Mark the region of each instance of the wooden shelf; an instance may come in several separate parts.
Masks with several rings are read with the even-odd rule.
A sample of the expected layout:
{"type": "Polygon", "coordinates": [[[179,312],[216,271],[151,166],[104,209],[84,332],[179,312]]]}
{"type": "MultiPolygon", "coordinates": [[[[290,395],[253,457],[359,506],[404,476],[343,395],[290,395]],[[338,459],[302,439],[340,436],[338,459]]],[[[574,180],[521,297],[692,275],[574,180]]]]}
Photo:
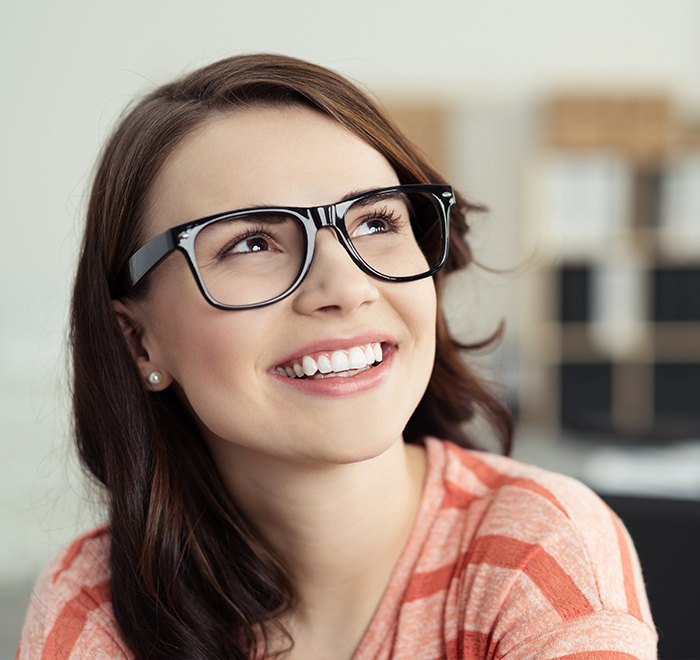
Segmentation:
{"type": "MultiPolygon", "coordinates": [[[[660,322],[654,324],[653,342],[653,352],[656,360],[673,361],[685,361],[700,362],[700,322],[660,322]]],[[[700,400],[698,405],[700,409],[700,400]]]]}

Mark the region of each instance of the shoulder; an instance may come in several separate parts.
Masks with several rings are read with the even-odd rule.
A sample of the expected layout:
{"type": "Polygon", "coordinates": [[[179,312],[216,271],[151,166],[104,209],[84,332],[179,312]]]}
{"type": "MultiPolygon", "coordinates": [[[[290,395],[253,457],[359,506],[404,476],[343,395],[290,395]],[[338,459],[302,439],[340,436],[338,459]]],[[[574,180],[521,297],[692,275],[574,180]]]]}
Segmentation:
{"type": "Polygon", "coordinates": [[[437,536],[453,533],[453,541],[433,540],[443,548],[452,547],[449,591],[460,609],[459,629],[483,630],[492,642],[499,640],[500,655],[511,649],[525,650],[539,657],[548,657],[552,643],[571,653],[583,650],[581,639],[591,641],[615,628],[619,640],[602,642],[619,651],[635,646],[629,640],[636,637],[644,642],[645,654],[655,646],[655,635],[638,560],[632,542],[620,520],[595,493],[577,480],[497,455],[463,449],[449,442],[428,440],[428,448],[441,464],[444,493],[435,521],[437,536]]]}
{"type": "Polygon", "coordinates": [[[470,508],[475,505],[483,515],[480,521],[479,531],[497,532],[499,525],[515,537],[533,540],[563,526],[579,536],[588,538],[602,532],[617,534],[622,529],[616,516],[602,500],[587,486],[573,478],[519,462],[509,457],[460,448],[454,443],[430,440],[439,445],[444,454],[443,481],[445,492],[442,508],[470,508]]]}
{"type": "Polygon", "coordinates": [[[619,520],[601,499],[589,488],[575,479],[526,464],[505,456],[464,449],[450,442],[428,439],[429,453],[440,458],[444,495],[440,509],[442,514],[451,510],[464,510],[473,518],[478,514],[478,527],[469,527],[475,535],[504,532],[523,541],[534,541],[556,530],[567,529],[576,536],[589,541],[599,533],[619,533],[619,520]]]}
{"type": "Polygon", "coordinates": [[[108,527],[100,527],[81,535],[53,557],[39,577],[32,594],[20,640],[17,655],[18,659],[46,657],[56,658],[87,657],[125,657],[111,606],[109,557],[110,536],[108,527]]]}

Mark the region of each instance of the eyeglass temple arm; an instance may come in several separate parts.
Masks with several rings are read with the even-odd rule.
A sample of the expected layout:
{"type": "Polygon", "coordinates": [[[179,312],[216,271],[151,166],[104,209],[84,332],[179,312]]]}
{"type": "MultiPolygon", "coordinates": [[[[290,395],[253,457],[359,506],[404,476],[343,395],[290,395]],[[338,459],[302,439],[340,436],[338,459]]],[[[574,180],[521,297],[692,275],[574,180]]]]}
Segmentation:
{"type": "Polygon", "coordinates": [[[176,247],[177,243],[172,231],[168,230],[150,240],[135,252],[129,261],[128,267],[131,286],[135,286],[138,282],[176,247]]]}

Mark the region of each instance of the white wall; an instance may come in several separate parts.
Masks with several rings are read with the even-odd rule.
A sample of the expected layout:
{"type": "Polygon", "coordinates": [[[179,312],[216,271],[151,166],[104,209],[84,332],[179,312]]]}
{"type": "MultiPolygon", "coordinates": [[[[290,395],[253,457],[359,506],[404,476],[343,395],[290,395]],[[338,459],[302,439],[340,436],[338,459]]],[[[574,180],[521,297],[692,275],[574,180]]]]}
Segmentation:
{"type": "Polygon", "coordinates": [[[343,72],[383,96],[430,93],[453,99],[466,109],[453,151],[460,184],[467,180],[475,196],[490,203],[496,218],[491,241],[505,244],[507,232],[500,229],[517,224],[517,165],[527,145],[528,111],[546,91],[582,85],[609,88],[650,86],[673,93],[686,107],[700,107],[700,3],[693,0],[490,0],[433,1],[358,0],[342,3],[317,0],[237,2],[121,0],[117,2],[4,0],[0,8],[0,60],[2,67],[0,170],[1,201],[0,316],[0,513],[0,582],[30,577],[59,544],[92,519],[79,495],[80,486],[70,462],[64,347],[66,300],[78,242],[87,184],[97,151],[116,116],[132,96],[189,69],[228,54],[270,50],[309,59],[343,72]]]}

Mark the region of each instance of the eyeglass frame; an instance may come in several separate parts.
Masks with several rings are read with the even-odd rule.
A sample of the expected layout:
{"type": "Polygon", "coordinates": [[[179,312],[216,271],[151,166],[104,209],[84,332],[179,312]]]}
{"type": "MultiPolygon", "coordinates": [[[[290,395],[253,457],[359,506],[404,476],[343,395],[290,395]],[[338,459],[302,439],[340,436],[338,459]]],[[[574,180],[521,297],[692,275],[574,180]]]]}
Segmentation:
{"type": "Polygon", "coordinates": [[[317,233],[322,228],[331,227],[354,263],[365,273],[382,281],[399,282],[416,281],[433,275],[445,265],[449,249],[449,220],[450,212],[456,201],[453,188],[445,184],[401,184],[393,186],[370,190],[332,204],[309,207],[289,207],[275,206],[255,207],[218,213],[184,223],[168,229],[149,240],[132,254],[128,261],[129,291],[135,287],[168,256],[175,251],[183,253],[200,291],[207,302],[216,308],[224,310],[240,310],[257,308],[273,304],[292,294],[300,285],[308,273],[313,260],[317,233]],[[259,213],[284,213],[296,218],[304,228],[306,243],[306,252],[303,263],[296,278],[288,288],[273,298],[260,302],[241,305],[227,305],[213,298],[207,288],[200,273],[194,247],[196,238],[199,232],[213,223],[259,213]],[[364,261],[353,245],[344,222],[345,214],[350,207],[366,198],[395,192],[402,193],[429,193],[439,204],[444,238],[442,252],[436,265],[423,273],[407,276],[389,276],[377,271],[364,261]]]}

